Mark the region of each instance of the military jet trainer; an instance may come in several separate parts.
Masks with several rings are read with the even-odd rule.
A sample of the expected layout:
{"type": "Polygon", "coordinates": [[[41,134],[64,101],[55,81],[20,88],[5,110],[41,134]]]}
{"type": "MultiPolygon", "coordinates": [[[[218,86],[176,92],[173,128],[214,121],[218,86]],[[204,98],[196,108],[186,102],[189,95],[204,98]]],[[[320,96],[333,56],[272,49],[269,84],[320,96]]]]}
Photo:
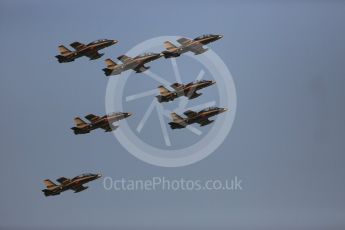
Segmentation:
{"type": "Polygon", "coordinates": [[[75,49],[75,51],[72,51],[65,47],[65,46],[61,45],[58,47],[60,54],[61,55],[54,56],[58,59],[59,63],[71,62],[75,60],[77,58],[84,56],[88,57],[90,60],[94,60],[99,58],[103,56],[105,54],[98,53],[98,51],[104,48],[108,47],[117,43],[118,42],[117,40],[101,39],[92,42],[86,45],[82,43],[78,42],[74,42],[69,45],[75,49]]]}
{"type": "Polygon", "coordinates": [[[184,128],[188,125],[195,123],[197,123],[201,125],[199,126],[204,126],[209,124],[213,122],[215,120],[209,120],[210,117],[217,115],[226,111],[228,110],[226,108],[210,107],[197,112],[196,112],[189,110],[183,113],[188,117],[184,118],[175,113],[171,113],[172,121],[173,122],[169,122],[171,129],[179,129],[184,128]]]}
{"type": "Polygon", "coordinates": [[[58,178],[57,181],[60,184],[55,184],[55,183],[48,179],[44,180],[44,184],[45,184],[47,188],[41,191],[43,192],[45,196],[51,196],[58,195],[62,192],[66,191],[67,190],[73,190],[75,194],[76,193],[80,192],[88,188],[87,186],[83,186],[83,183],[84,184],[97,179],[101,177],[103,175],[99,174],[95,174],[87,173],[89,174],[84,174],[77,176],[72,179],[70,179],[63,177],[58,178]]]}
{"type": "Polygon", "coordinates": [[[224,36],[220,35],[215,35],[210,34],[206,35],[203,35],[196,38],[192,40],[185,38],[181,38],[176,41],[182,45],[178,47],[169,41],[165,41],[164,44],[166,50],[162,52],[162,53],[166,59],[167,58],[177,57],[186,52],[190,51],[194,53],[196,55],[201,54],[207,51],[208,49],[203,48],[203,45],[213,42],[222,38],[224,36]]]}
{"type": "Polygon", "coordinates": [[[114,113],[100,117],[92,114],[90,114],[84,117],[91,123],[87,123],[79,117],[76,117],[74,120],[76,126],[71,128],[74,132],[74,134],[85,134],[95,129],[102,128],[105,132],[109,132],[118,128],[118,126],[114,126],[112,123],[126,118],[132,115],[133,114],[125,112],[127,113],[117,112],[119,113],[114,113]]]}
{"type": "Polygon", "coordinates": [[[163,55],[159,53],[144,53],[144,54],[136,56],[137,57],[132,58],[125,55],[122,55],[117,58],[119,60],[123,63],[122,64],[118,64],[113,61],[110,59],[106,59],[105,62],[106,63],[107,67],[103,69],[104,72],[106,76],[115,75],[117,75],[127,70],[131,69],[135,71],[136,73],[140,73],[150,68],[150,67],[143,65],[145,64],[160,58],[163,55]]]}
{"type": "Polygon", "coordinates": [[[172,101],[177,98],[183,96],[187,97],[189,99],[193,99],[202,95],[202,93],[197,93],[196,91],[212,85],[215,84],[215,81],[207,80],[200,80],[202,81],[191,82],[185,85],[184,84],[176,83],[172,84],[171,87],[176,91],[171,91],[166,88],[163,86],[159,86],[160,95],[157,95],[156,97],[160,103],[163,102],[167,102],[172,101]]]}

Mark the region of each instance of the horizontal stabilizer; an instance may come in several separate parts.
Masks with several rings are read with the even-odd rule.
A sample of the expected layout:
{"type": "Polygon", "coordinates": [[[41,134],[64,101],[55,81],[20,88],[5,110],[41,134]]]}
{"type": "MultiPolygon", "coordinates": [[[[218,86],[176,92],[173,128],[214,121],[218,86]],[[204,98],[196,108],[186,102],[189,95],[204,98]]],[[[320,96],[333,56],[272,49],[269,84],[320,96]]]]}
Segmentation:
{"type": "Polygon", "coordinates": [[[113,70],[108,68],[104,68],[102,69],[104,73],[106,76],[110,76],[112,74],[113,70]]]}
{"type": "Polygon", "coordinates": [[[169,123],[169,124],[172,130],[173,129],[179,129],[184,128],[187,126],[182,124],[184,123],[170,122],[169,123]]]}
{"type": "Polygon", "coordinates": [[[164,99],[166,98],[160,95],[156,95],[158,96],[155,96],[160,104],[161,102],[166,101],[164,99]]]}
{"type": "Polygon", "coordinates": [[[81,134],[85,134],[90,132],[90,129],[84,129],[76,127],[72,127],[71,129],[72,129],[75,135],[81,134]]]}
{"type": "Polygon", "coordinates": [[[48,189],[46,189],[42,190],[42,191],[46,197],[49,196],[59,195],[61,193],[58,191],[52,191],[48,189]]]}
{"type": "Polygon", "coordinates": [[[74,61],[74,58],[68,58],[62,55],[59,55],[55,56],[58,60],[59,63],[63,63],[70,62],[74,61]]]}

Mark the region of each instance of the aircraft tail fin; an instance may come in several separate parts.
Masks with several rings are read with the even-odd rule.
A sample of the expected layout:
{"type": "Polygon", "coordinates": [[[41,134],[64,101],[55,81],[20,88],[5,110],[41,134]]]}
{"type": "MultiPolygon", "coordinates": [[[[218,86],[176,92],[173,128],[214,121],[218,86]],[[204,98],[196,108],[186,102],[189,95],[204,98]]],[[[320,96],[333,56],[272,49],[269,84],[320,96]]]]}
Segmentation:
{"type": "Polygon", "coordinates": [[[107,68],[109,68],[113,67],[117,65],[114,61],[109,58],[105,60],[105,62],[107,66],[107,68]]]}
{"type": "Polygon", "coordinates": [[[171,112],[171,117],[174,123],[175,122],[179,122],[183,121],[183,118],[174,112],[172,114],[171,112]]]}
{"type": "Polygon", "coordinates": [[[75,125],[78,127],[80,127],[85,125],[88,124],[79,117],[76,117],[74,120],[75,125]]]}
{"type": "Polygon", "coordinates": [[[49,188],[57,186],[55,183],[48,179],[46,179],[45,181],[44,179],[44,184],[45,184],[47,188],[49,188]]]}
{"type": "Polygon", "coordinates": [[[72,53],[71,52],[69,49],[62,45],[61,44],[58,48],[61,55],[64,56],[70,54],[68,53],[72,53]]]}
{"type": "Polygon", "coordinates": [[[168,50],[169,51],[174,49],[177,48],[174,44],[169,41],[165,41],[164,44],[164,45],[167,51],[168,50]]]}
{"type": "Polygon", "coordinates": [[[105,75],[108,76],[112,75],[113,74],[114,66],[115,68],[118,64],[109,58],[105,60],[106,65],[107,67],[102,69],[105,75]]]}
{"type": "Polygon", "coordinates": [[[163,95],[167,93],[171,93],[170,92],[168,89],[161,85],[161,86],[158,87],[159,91],[160,94],[163,95]]]}

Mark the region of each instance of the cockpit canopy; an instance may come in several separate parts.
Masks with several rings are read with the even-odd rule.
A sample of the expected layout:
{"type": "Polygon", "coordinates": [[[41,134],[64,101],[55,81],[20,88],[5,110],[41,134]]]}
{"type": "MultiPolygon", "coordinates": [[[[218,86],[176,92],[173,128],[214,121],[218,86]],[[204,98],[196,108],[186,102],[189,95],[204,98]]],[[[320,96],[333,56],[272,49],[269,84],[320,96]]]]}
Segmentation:
{"type": "Polygon", "coordinates": [[[147,53],[143,53],[137,56],[140,57],[149,56],[156,55],[156,53],[150,52],[145,52],[147,53]]]}
{"type": "Polygon", "coordinates": [[[198,40],[211,37],[212,37],[216,36],[212,34],[205,34],[200,36],[196,38],[194,39],[197,40],[198,40]]]}
{"type": "Polygon", "coordinates": [[[124,113],[120,112],[114,112],[112,113],[111,113],[107,116],[114,116],[121,115],[124,113]]]}
{"type": "Polygon", "coordinates": [[[73,179],[77,179],[85,177],[94,176],[94,174],[90,173],[85,173],[83,174],[82,174],[73,178],[73,179]]]}
{"type": "Polygon", "coordinates": [[[205,83],[210,81],[207,80],[199,80],[195,81],[195,83],[205,83]]]}
{"type": "Polygon", "coordinates": [[[103,42],[110,41],[107,39],[98,39],[100,40],[96,40],[88,44],[89,45],[91,45],[103,42]]]}
{"type": "Polygon", "coordinates": [[[201,112],[207,112],[208,111],[220,109],[217,107],[209,107],[207,108],[206,108],[200,111],[201,112]]]}

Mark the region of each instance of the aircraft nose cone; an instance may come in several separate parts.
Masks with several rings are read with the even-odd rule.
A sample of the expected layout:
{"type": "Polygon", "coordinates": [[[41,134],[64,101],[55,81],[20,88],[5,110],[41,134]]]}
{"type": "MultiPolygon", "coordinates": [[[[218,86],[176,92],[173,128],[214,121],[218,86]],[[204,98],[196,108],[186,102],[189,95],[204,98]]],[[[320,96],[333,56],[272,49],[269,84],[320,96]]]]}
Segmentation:
{"type": "Polygon", "coordinates": [[[211,84],[215,84],[217,82],[213,80],[212,79],[211,84]]]}
{"type": "Polygon", "coordinates": [[[218,35],[219,40],[221,38],[223,38],[223,35],[218,35]]]}
{"type": "Polygon", "coordinates": [[[112,44],[115,44],[119,41],[116,40],[112,40],[112,44]]]}
{"type": "Polygon", "coordinates": [[[101,178],[102,176],[103,175],[99,173],[98,175],[97,173],[97,178],[101,178]]]}
{"type": "Polygon", "coordinates": [[[127,113],[127,115],[128,117],[132,115],[132,113],[127,113]]]}

